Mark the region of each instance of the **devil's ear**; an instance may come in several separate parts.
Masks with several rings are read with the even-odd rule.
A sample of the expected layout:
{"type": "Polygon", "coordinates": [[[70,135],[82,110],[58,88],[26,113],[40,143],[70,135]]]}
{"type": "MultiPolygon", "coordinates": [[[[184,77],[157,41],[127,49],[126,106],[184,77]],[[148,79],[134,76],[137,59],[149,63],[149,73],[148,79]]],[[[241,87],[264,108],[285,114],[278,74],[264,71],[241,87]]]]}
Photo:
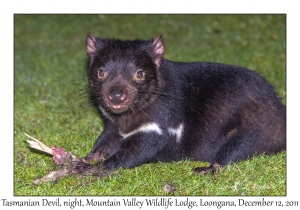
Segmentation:
{"type": "Polygon", "coordinates": [[[103,49],[104,45],[105,45],[102,39],[98,38],[96,38],[89,33],[88,32],[86,39],[86,51],[89,58],[90,64],[90,66],[101,49],[103,49]]]}
{"type": "Polygon", "coordinates": [[[164,46],[163,39],[162,35],[161,35],[156,38],[151,40],[151,51],[150,53],[157,68],[159,68],[162,62],[164,53],[164,46]]]}
{"type": "Polygon", "coordinates": [[[88,33],[86,39],[86,51],[90,61],[90,63],[92,63],[97,53],[96,42],[96,38],[91,35],[91,33],[88,33]]]}

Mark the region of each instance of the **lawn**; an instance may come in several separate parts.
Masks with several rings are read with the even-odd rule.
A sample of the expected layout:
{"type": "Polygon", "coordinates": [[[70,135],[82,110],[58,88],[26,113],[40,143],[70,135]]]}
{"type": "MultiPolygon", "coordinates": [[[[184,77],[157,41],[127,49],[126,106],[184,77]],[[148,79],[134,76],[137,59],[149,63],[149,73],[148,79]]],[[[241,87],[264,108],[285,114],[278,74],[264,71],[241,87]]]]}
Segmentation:
{"type": "Polygon", "coordinates": [[[50,146],[64,147],[78,157],[85,156],[91,149],[95,140],[103,129],[103,123],[97,111],[90,103],[86,94],[87,80],[87,58],[85,50],[85,37],[88,32],[101,37],[127,39],[150,39],[163,33],[165,44],[165,59],[177,61],[205,61],[226,63],[243,66],[257,71],[271,83],[282,98],[283,103],[286,104],[286,15],[280,15],[14,15],[14,195],[166,195],[162,187],[169,182],[176,187],[175,195],[286,195],[286,152],[270,156],[262,155],[249,160],[229,165],[214,175],[197,176],[190,171],[195,167],[209,164],[187,160],[171,163],[154,163],[131,169],[120,169],[115,173],[104,178],[88,177],[83,178],[72,176],[61,179],[57,184],[47,183],[39,185],[32,185],[34,179],[47,173],[54,167],[51,157],[29,149],[24,132],[35,137],[50,146]]]}

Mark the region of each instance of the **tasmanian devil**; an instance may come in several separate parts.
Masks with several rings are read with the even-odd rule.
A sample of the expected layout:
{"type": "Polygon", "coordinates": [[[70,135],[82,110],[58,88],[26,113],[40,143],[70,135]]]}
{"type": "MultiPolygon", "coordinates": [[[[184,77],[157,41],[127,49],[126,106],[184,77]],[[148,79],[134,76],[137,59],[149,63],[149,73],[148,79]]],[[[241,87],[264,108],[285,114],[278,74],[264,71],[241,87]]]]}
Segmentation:
{"type": "Polygon", "coordinates": [[[255,155],[276,153],[286,149],[286,109],[270,84],[257,73],[242,67],[224,64],[203,62],[175,62],[163,59],[164,45],[162,35],[148,41],[137,40],[129,41],[95,38],[89,33],[86,39],[86,48],[89,59],[89,84],[92,102],[96,105],[102,114],[105,125],[105,129],[96,141],[93,148],[87,156],[72,164],[75,172],[84,174],[91,164],[105,160],[102,165],[102,170],[109,171],[120,167],[130,168],[151,162],[163,162],[178,161],[186,158],[212,163],[209,167],[195,168],[194,172],[205,173],[215,170],[230,163],[253,157],[255,155]]]}

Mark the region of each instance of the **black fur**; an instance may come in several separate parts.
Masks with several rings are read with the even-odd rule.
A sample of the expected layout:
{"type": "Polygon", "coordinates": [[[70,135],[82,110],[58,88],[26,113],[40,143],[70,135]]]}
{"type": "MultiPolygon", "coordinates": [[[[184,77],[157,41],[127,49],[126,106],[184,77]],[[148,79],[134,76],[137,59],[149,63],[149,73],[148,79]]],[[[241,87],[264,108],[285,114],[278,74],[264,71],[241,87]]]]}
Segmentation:
{"type": "MultiPolygon", "coordinates": [[[[96,142],[93,149],[83,160],[86,164],[99,161],[104,158],[103,170],[111,170],[119,167],[130,168],[135,167],[145,163],[159,161],[164,162],[177,161],[187,158],[194,160],[211,162],[211,166],[207,168],[196,168],[195,172],[204,173],[216,170],[216,168],[263,153],[270,154],[286,150],[286,110],[284,106],[270,84],[256,72],[237,66],[215,63],[203,63],[199,62],[185,63],[174,62],[163,59],[164,47],[162,35],[149,41],[134,40],[128,41],[95,38],[89,33],[86,40],[87,52],[90,61],[89,72],[89,81],[92,101],[101,110],[105,123],[105,129],[96,142]]],[[[82,170],[76,163],[74,169],[82,170]]]]}

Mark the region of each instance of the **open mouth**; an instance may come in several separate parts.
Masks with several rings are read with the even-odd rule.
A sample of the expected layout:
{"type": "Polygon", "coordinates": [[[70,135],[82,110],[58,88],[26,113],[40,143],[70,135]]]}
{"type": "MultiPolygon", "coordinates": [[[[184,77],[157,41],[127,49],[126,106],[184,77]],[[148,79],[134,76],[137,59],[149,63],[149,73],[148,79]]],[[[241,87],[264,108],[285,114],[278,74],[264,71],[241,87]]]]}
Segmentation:
{"type": "Polygon", "coordinates": [[[128,109],[128,105],[121,104],[123,105],[117,104],[119,105],[113,104],[108,104],[109,109],[113,112],[116,113],[121,113],[127,110],[128,109]]]}
{"type": "Polygon", "coordinates": [[[118,110],[123,109],[128,107],[125,105],[110,105],[110,107],[112,107],[114,109],[118,110]]]}

